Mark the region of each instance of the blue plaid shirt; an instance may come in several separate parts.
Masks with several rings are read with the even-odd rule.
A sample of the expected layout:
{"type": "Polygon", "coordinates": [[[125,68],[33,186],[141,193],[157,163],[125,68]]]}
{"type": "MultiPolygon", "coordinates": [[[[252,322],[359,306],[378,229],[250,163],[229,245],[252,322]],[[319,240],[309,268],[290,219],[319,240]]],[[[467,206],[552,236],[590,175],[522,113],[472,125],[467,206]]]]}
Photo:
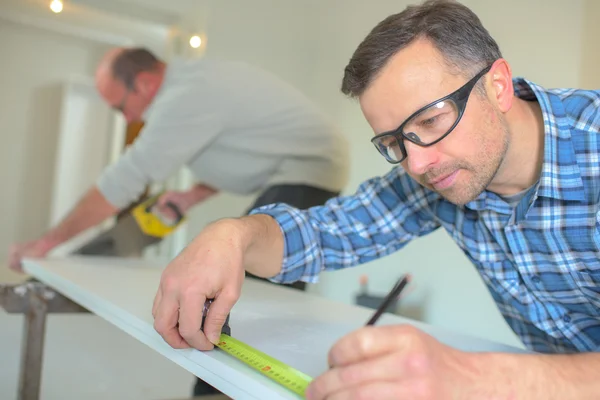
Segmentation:
{"type": "Polygon", "coordinates": [[[464,206],[457,206],[447,201],[438,194],[421,186],[397,166],[384,176],[365,181],[354,195],[332,199],[325,205],[302,211],[280,204],[263,207],[253,212],[269,214],[277,220],[285,234],[285,253],[282,272],[272,280],[279,282],[306,281],[315,282],[320,271],[346,268],[382,257],[400,249],[413,239],[443,227],[457,243],[478,270],[505,319],[527,347],[538,352],[560,353],[594,351],[600,348],[600,139],[600,91],[565,89],[546,90],[524,79],[514,79],[515,94],[524,99],[537,99],[542,108],[546,132],[543,167],[540,178],[514,208],[496,194],[486,191],[464,206]]]}

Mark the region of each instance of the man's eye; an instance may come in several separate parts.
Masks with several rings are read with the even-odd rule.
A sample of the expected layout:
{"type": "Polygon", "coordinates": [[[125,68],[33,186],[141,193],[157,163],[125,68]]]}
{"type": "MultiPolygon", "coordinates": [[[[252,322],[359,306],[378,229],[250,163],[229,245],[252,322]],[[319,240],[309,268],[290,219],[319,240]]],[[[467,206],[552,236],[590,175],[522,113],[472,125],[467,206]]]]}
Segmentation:
{"type": "Polygon", "coordinates": [[[397,140],[393,138],[389,138],[389,139],[384,140],[380,143],[385,147],[394,147],[398,146],[397,140]]]}
{"type": "Polygon", "coordinates": [[[420,124],[421,126],[426,127],[430,127],[434,125],[438,120],[439,115],[435,115],[437,116],[430,117],[421,121],[420,124]]]}

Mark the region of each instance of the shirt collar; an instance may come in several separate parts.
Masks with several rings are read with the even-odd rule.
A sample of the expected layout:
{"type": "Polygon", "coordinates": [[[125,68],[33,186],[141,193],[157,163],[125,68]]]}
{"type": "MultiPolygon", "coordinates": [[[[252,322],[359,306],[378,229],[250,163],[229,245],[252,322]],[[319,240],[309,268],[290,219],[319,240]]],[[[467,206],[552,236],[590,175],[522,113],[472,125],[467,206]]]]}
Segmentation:
{"type": "Polygon", "coordinates": [[[541,87],[523,78],[516,78],[513,83],[515,90],[515,95],[526,100],[537,100],[541,107],[544,121],[545,134],[544,159],[537,192],[537,196],[566,200],[584,200],[584,186],[571,137],[570,124],[562,100],[557,94],[545,90],[541,87]]]}
{"type": "MultiPolygon", "coordinates": [[[[584,186],[571,137],[571,133],[564,106],[561,99],[555,94],[545,90],[541,87],[523,78],[514,78],[513,83],[515,95],[525,100],[537,100],[541,108],[544,122],[545,136],[543,164],[539,181],[521,201],[517,207],[517,220],[524,218],[527,210],[539,196],[564,200],[584,200],[584,186]]],[[[484,191],[474,200],[466,204],[466,207],[476,210],[488,209],[505,214],[513,211],[506,203],[493,193],[484,191]]]]}

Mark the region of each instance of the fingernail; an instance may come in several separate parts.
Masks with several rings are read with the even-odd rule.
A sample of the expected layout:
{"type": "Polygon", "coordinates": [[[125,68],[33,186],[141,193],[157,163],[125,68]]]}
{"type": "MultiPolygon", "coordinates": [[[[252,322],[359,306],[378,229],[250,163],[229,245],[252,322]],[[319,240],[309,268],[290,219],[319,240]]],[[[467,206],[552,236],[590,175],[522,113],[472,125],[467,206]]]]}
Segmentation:
{"type": "Polygon", "coordinates": [[[216,344],[218,343],[219,337],[221,335],[218,335],[214,333],[209,333],[207,336],[208,339],[211,343],[216,344]]]}

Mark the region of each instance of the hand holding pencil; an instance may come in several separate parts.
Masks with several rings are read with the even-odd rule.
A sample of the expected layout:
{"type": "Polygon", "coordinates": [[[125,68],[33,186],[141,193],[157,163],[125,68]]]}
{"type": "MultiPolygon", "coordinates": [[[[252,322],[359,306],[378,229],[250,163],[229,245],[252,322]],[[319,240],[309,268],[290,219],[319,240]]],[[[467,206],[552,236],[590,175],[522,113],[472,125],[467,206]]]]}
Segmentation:
{"type": "Polygon", "coordinates": [[[461,398],[460,391],[473,387],[471,380],[471,355],[442,344],[431,336],[409,324],[396,325],[374,326],[391,301],[398,297],[410,280],[410,276],[404,276],[392,289],[364,327],[341,338],[330,350],[328,358],[330,369],[312,381],[306,392],[306,398],[310,400],[333,399],[434,399],[461,398]]]}

